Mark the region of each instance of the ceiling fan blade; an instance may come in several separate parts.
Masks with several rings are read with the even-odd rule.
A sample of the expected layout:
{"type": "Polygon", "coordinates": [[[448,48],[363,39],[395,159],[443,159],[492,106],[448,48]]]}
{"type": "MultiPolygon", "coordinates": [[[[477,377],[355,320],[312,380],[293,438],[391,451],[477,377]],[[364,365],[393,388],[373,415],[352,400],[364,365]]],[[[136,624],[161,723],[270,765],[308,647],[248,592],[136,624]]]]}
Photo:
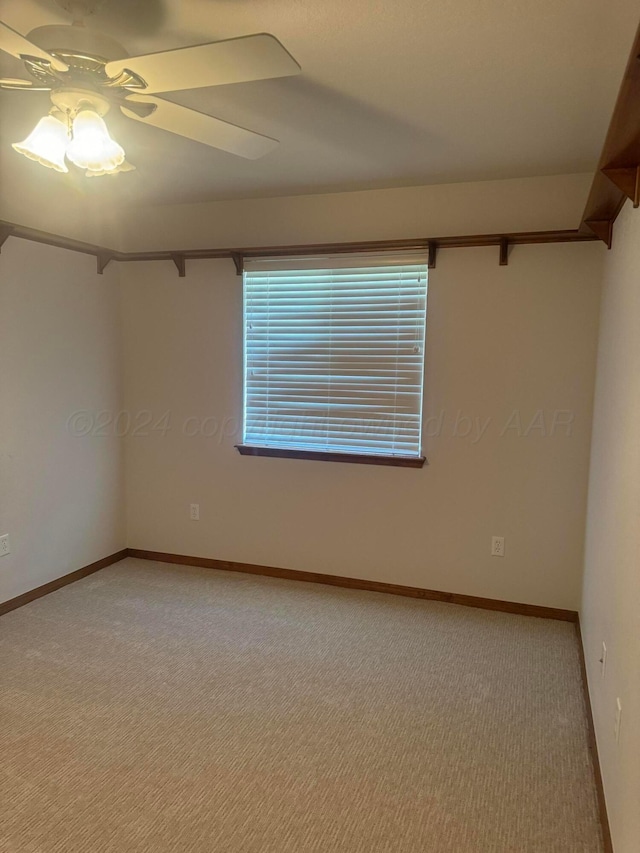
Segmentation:
{"type": "Polygon", "coordinates": [[[0,89],[7,89],[25,91],[50,91],[50,87],[43,87],[37,86],[31,81],[13,78],[0,78],[0,89]]]}
{"type": "Polygon", "coordinates": [[[135,103],[153,103],[157,108],[145,118],[127,109],[126,103],[121,105],[121,109],[127,116],[145,124],[150,125],[251,160],[260,158],[275,148],[279,144],[277,140],[256,133],[200,112],[173,103],[160,98],[132,95],[126,100],[135,103]]]}
{"type": "Polygon", "coordinates": [[[6,24],[0,21],[0,50],[20,59],[27,57],[32,57],[44,60],[50,63],[52,67],[59,71],[68,71],[68,66],[63,62],[31,42],[6,24]]]}
{"type": "Polygon", "coordinates": [[[265,33],[177,49],[112,61],[106,65],[106,73],[113,78],[126,69],[142,77],[147,84],[146,92],[153,93],[165,92],[274,78],[297,74],[302,70],[295,60],[274,36],[265,33]]]}

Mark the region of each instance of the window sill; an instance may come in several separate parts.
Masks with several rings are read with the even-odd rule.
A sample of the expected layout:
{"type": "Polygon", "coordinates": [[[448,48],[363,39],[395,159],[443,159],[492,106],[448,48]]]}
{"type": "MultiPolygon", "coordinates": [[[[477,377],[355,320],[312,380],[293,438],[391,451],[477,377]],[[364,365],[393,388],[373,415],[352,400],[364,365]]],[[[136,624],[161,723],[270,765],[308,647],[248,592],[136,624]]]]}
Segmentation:
{"type": "Polygon", "coordinates": [[[426,462],[425,457],[389,456],[365,454],[307,450],[258,446],[240,444],[235,446],[241,455],[252,456],[261,456],[351,463],[414,468],[422,468],[426,462]]]}

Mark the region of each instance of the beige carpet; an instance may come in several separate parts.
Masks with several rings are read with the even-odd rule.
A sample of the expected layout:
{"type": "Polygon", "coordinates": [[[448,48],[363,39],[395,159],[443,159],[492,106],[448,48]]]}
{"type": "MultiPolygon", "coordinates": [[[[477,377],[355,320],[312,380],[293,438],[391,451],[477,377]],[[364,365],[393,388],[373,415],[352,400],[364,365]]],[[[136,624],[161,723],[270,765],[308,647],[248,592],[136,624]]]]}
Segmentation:
{"type": "Polygon", "coordinates": [[[0,618],[0,850],[4,853],[193,853],[417,853],[595,853],[602,850],[580,679],[578,651],[573,625],[563,623],[362,592],[129,559],[0,618]]]}

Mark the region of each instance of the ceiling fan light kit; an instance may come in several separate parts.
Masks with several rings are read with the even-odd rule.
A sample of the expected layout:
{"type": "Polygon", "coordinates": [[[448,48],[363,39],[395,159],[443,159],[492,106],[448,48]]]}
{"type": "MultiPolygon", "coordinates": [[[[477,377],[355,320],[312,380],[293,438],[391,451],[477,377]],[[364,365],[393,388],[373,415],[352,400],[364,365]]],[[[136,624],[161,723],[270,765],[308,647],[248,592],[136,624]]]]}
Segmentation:
{"type": "Polygon", "coordinates": [[[46,167],[66,174],[69,170],[65,162],[65,155],[69,141],[68,124],[50,114],[40,119],[40,120],[34,129],[24,141],[12,145],[14,150],[46,167]]]}
{"type": "Polygon", "coordinates": [[[75,165],[82,169],[92,171],[110,172],[117,168],[125,159],[124,149],[114,140],[110,136],[105,122],[98,113],[90,109],[82,109],[76,115],[73,121],[72,139],[66,151],[67,158],[75,165]]]}
{"type": "Polygon", "coordinates": [[[38,27],[25,37],[0,20],[0,49],[23,61],[27,73],[36,81],[11,78],[0,79],[0,88],[20,92],[48,91],[54,108],[51,114],[43,118],[24,141],[13,145],[14,150],[56,171],[69,172],[65,159],[92,177],[135,171],[135,167],[126,162],[124,149],[110,136],[104,117],[114,106],[126,117],[248,159],[257,159],[275,148],[277,140],[158,97],[160,93],[282,77],[300,73],[300,66],[274,36],[264,33],[133,57],[117,42],[84,26],[84,18],[96,8],[96,0],[56,0],[59,6],[73,13],[74,24],[38,27]]]}
{"type": "Polygon", "coordinates": [[[13,144],[13,149],[46,167],[65,173],[69,171],[65,159],[85,172],[86,176],[100,176],[132,170],[136,167],[121,168],[125,158],[125,150],[111,137],[102,116],[110,109],[108,102],[98,96],[90,98],[85,91],[59,90],[50,95],[54,108],[49,115],[41,119],[34,130],[23,142],[13,144]]]}

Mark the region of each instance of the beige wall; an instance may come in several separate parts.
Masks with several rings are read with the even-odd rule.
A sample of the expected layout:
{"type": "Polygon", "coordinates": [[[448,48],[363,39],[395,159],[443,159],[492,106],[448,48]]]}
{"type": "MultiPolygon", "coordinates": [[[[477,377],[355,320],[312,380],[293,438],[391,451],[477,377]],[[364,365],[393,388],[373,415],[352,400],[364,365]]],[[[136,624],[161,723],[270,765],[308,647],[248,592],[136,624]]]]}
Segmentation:
{"type": "Polygon", "coordinates": [[[640,840],[640,416],[640,214],[627,204],[615,226],[613,250],[607,254],[603,289],[592,446],[584,584],[581,618],[592,703],[614,845],[616,853],[637,853],[640,840]],[[614,729],[617,697],[621,699],[622,717],[619,740],[616,744],[614,729]],[[603,640],[607,647],[606,669],[603,679],[600,662],[603,640]]]}
{"type": "Polygon", "coordinates": [[[121,382],[117,276],[115,267],[98,278],[93,258],[10,238],[4,245],[0,257],[0,534],[9,533],[12,553],[0,559],[0,601],[8,599],[124,548],[122,441],[109,437],[73,437],[66,424],[75,410],[114,410],[120,407],[121,382]]]}
{"type": "MultiPolygon", "coordinates": [[[[601,252],[599,244],[515,247],[508,267],[498,267],[496,248],[442,251],[430,280],[425,406],[425,449],[431,464],[420,471],[285,460],[241,458],[235,450],[241,413],[241,284],[230,261],[189,262],[185,280],[167,263],[109,265],[104,277],[96,277],[92,259],[10,239],[3,250],[3,362],[15,365],[2,379],[15,409],[4,408],[2,530],[11,534],[14,554],[0,561],[2,596],[7,598],[123,547],[120,444],[109,422],[106,436],[73,437],[65,426],[74,409],[117,414],[124,405],[130,424],[126,444],[128,546],[349,575],[552,606],[576,608],[579,596],[601,252]],[[120,278],[125,397],[120,397],[119,319],[115,291],[120,278]],[[506,536],[506,558],[489,556],[490,536],[506,536]],[[201,504],[201,522],[188,521],[188,504],[201,504]],[[572,416],[571,435],[554,417],[562,419],[572,416]]],[[[569,227],[576,224],[589,182],[583,175],[552,178],[184,206],[130,212],[139,224],[135,248],[170,245],[168,228],[178,245],[249,244],[569,227]]]]}
{"type": "MultiPolygon", "coordinates": [[[[498,267],[496,249],[443,250],[430,279],[425,403],[427,420],[425,446],[430,466],[416,470],[305,461],[240,457],[235,448],[242,397],[242,287],[230,261],[188,262],[187,278],[179,279],[172,265],[164,263],[122,264],[125,399],[136,424],[168,412],[170,429],[126,438],[128,545],[134,547],[360,577],[551,606],[577,608],[579,599],[602,248],[597,244],[515,247],[508,267],[498,267]],[[551,435],[554,412],[573,412],[573,434],[558,426],[551,435]],[[488,555],[493,534],[506,536],[506,558],[488,555]],[[466,424],[454,425],[458,414],[475,419],[472,434],[465,437],[466,424]],[[190,522],[188,511],[190,502],[200,503],[201,521],[190,522]],[[199,422],[205,434],[187,435],[199,422]],[[477,440],[478,422],[485,433],[477,440]]],[[[577,220],[584,187],[575,185],[570,208],[562,193],[571,182],[558,182],[532,194],[528,211],[516,227],[540,227],[557,197],[556,221],[577,220]]],[[[328,239],[334,218],[343,218],[340,199],[335,198],[312,223],[277,231],[277,239],[328,239]]],[[[385,227],[367,236],[444,231],[420,220],[414,208],[412,223],[406,223],[402,207],[388,207],[385,227]]],[[[285,211],[290,222],[300,202],[276,200],[270,214],[261,201],[265,237],[248,227],[245,243],[276,239],[274,221],[285,211]]],[[[343,240],[364,237],[348,196],[340,234],[343,240]]],[[[512,187],[484,186],[483,193],[497,205],[502,188],[505,208],[513,206],[512,187]]],[[[219,212],[201,211],[192,228],[209,227],[219,212]]],[[[456,226],[462,231],[471,219],[467,212],[456,226]]]]}

